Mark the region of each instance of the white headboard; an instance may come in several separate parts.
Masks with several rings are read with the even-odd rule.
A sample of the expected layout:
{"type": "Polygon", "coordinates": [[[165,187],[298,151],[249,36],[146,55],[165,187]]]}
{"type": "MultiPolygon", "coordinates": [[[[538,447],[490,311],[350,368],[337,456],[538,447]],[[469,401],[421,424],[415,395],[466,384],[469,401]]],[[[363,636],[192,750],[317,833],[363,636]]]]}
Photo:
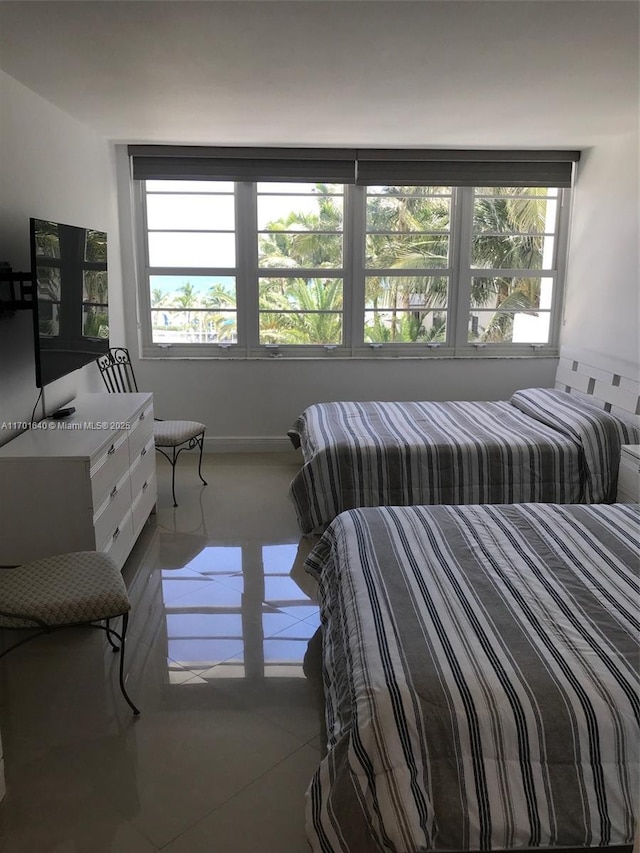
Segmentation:
{"type": "Polygon", "coordinates": [[[555,379],[555,388],[587,396],[591,403],[613,414],[640,416],[640,366],[586,350],[562,347],[555,379]]]}

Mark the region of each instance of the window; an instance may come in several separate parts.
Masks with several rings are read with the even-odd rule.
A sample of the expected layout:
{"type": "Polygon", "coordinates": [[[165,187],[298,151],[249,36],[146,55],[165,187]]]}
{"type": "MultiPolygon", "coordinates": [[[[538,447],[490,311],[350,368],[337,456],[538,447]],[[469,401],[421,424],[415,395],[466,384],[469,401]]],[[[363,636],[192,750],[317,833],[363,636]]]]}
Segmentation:
{"type": "Polygon", "coordinates": [[[553,298],[557,277],[554,258],[554,247],[558,230],[558,188],[536,188],[474,187],[470,269],[471,280],[468,343],[511,343],[548,344],[550,339],[553,298]]]}
{"type": "Polygon", "coordinates": [[[452,187],[375,186],[366,188],[364,311],[364,340],[369,343],[384,344],[423,344],[429,342],[445,343],[447,339],[447,314],[449,302],[451,258],[451,216],[453,193],[452,187]]]}
{"type": "MultiPolygon", "coordinates": [[[[236,160],[223,178],[213,175],[205,179],[137,177],[137,214],[140,225],[140,299],[144,355],[233,357],[262,356],[398,356],[520,354],[556,351],[568,225],[569,190],[564,180],[553,186],[514,180],[512,185],[457,185],[455,169],[450,183],[401,180],[378,182],[385,169],[378,161],[363,164],[363,182],[330,180],[340,168],[320,162],[318,180],[295,179],[269,160],[269,169],[285,173],[283,179],[238,180],[236,160]]],[[[394,165],[412,175],[422,170],[422,162],[394,165]]]]}
{"type": "Polygon", "coordinates": [[[158,345],[224,343],[233,344],[237,342],[235,188],[233,182],[169,181],[146,181],[145,221],[146,225],[145,253],[148,259],[148,292],[152,343],[158,345]]]}
{"type": "Polygon", "coordinates": [[[343,345],[344,239],[343,234],[344,204],[344,187],[324,184],[304,184],[258,183],[257,189],[258,302],[259,318],[258,342],[262,345],[343,345]]]}

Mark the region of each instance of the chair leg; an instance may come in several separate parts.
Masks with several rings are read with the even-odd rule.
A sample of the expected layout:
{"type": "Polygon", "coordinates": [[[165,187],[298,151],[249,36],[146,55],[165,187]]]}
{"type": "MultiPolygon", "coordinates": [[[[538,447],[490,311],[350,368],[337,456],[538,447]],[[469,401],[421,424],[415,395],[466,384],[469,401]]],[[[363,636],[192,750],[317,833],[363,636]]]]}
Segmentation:
{"type": "Polygon", "coordinates": [[[112,634],[120,640],[119,635],[114,630],[110,628],[110,620],[106,618],[105,623],[105,630],[108,641],[111,646],[114,653],[118,652],[120,647],[116,644],[112,638],[112,634]]]}
{"type": "MultiPolygon", "coordinates": [[[[105,625],[102,625],[97,622],[83,624],[91,624],[105,631],[109,642],[114,652],[120,651],[119,674],[119,678],[120,688],[124,698],[133,711],[134,715],[139,715],[140,711],[132,702],[126,690],[124,683],[124,664],[125,642],[126,632],[128,624],[128,613],[123,614],[122,630],[120,634],[109,626],[109,619],[105,619],[105,625]],[[112,635],[116,637],[120,643],[119,647],[113,642],[112,635]]],[[[65,625],[67,626],[44,627],[36,633],[28,635],[0,653],[0,658],[22,645],[45,634],[47,634],[65,627],[79,627],[82,625],[65,625]]]]}
{"type": "Polygon", "coordinates": [[[174,446],[172,450],[172,459],[171,463],[172,467],[172,493],[173,497],[174,507],[178,507],[175,494],[175,477],[176,455],[176,447],[174,446]]]}
{"type": "Polygon", "coordinates": [[[198,472],[199,476],[201,480],[204,485],[208,485],[207,481],[202,477],[201,470],[203,452],[204,434],[203,432],[198,439],[200,447],[199,465],[198,472]]]}
{"type": "Polygon", "coordinates": [[[122,617],[121,645],[120,650],[119,680],[121,691],[126,701],[133,711],[134,715],[138,716],[141,712],[132,702],[126,690],[124,682],[124,666],[125,644],[125,640],[128,623],[128,613],[124,613],[122,617]]]}
{"type": "Polygon", "coordinates": [[[189,439],[188,446],[186,444],[178,449],[172,445],[172,453],[170,457],[161,447],[156,445],[156,450],[164,456],[172,467],[172,489],[173,503],[174,507],[178,506],[175,493],[175,472],[177,460],[181,452],[187,449],[191,450],[198,444],[200,449],[199,459],[198,474],[200,479],[204,485],[209,485],[202,475],[201,470],[203,451],[204,433],[201,433],[199,437],[189,439]]]}
{"type": "Polygon", "coordinates": [[[22,645],[35,639],[43,634],[51,632],[48,629],[44,628],[38,632],[38,633],[26,636],[21,639],[12,645],[1,652],[0,653],[0,658],[2,658],[10,652],[22,645]]]}

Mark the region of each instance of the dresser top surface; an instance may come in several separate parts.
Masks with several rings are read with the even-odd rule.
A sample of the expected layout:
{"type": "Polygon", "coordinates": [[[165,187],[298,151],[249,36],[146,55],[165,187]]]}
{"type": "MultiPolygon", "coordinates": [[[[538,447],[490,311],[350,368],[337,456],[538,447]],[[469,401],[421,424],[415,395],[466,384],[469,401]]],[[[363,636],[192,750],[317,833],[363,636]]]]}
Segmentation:
{"type": "Polygon", "coordinates": [[[121,430],[127,431],[133,427],[133,419],[152,402],[152,393],[114,394],[103,392],[82,394],[70,401],[69,406],[74,406],[76,410],[71,416],[58,420],[47,418],[19,435],[0,448],[0,462],[11,459],[66,458],[91,458],[121,430]]]}

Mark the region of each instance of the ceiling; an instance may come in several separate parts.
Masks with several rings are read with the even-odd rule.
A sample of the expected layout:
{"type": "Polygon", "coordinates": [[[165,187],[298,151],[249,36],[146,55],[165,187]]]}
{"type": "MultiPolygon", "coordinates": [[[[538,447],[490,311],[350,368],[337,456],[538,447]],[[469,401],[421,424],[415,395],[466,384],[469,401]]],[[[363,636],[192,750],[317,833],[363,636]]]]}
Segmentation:
{"type": "Polygon", "coordinates": [[[222,2],[179,0],[32,2],[0,1],[0,69],[110,140],[223,144],[304,145],[586,147],[605,137],[638,130],[638,2],[493,1],[489,2],[366,0],[359,2],[269,2],[222,2]]]}

